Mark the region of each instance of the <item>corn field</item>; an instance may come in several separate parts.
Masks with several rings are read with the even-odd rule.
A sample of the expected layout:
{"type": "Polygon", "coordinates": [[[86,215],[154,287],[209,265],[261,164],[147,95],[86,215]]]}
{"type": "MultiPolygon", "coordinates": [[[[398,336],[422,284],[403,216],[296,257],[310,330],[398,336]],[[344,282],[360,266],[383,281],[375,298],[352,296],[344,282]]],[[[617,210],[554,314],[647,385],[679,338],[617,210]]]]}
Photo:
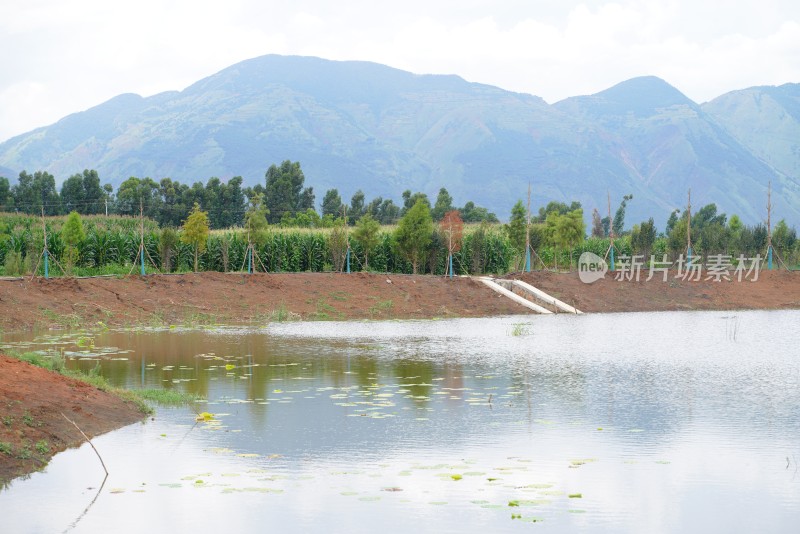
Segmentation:
{"type": "MultiPolygon", "coordinates": [[[[145,220],[143,237],[138,219],[126,217],[83,216],[85,238],[77,244],[77,259],[71,267],[93,273],[102,271],[110,266],[133,268],[139,259],[138,252],[142,241],[146,251],[145,260],[147,272],[166,271],[163,253],[170,254],[169,272],[183,272],[193,270],[194,247],[177,240],[166,252],[162,244],[162,231],[153,221],[145,220]]],[[[340,266],[344,268],[345,248],[337,251],[329,229],[297,229],[271,228],[261,243],[255,247],[254,268],[261,271],[276,272],[331,271],[340,266]]],[[[508,271],[513,255],[505,235],[499,226],[480,231],[477,227],[465,233],[463,248],[454,256],[454,265],[458,273],[503,273],[508,271]]],[[[26,215],[0,214],[0,265],[5,265],[10,257],[20,260],[26,267],[22,271],[30,272],[39,259],[44,247],[44,235],[41,219],[26,215]]],[[[248,236],[243,229],[215,230],[209,237],[206,249],[199,257],[199,270],[216,271],[241,271],[247,269],[248,236]]],[[[393,239],[393,227],[382,228],[377,246],[369,251],[369,271],[409,274],[412,270],[411,263],[399,253],[393,239]]],[[[59,268],[65,261],[67,248],[61,235],[64,217],[46,217],[47,249],[59,268]]],[[[428,251],[424,271],[443,275],[446,269],[447,251],[445,243],[434,241],[428,251]]],[[[351,271],[363,270],[365,251],[359,242],[351,237],[349,241],[351,271]]],[[[57,268],[50,268],[54,275],[61,274],[57,268]]],[[[43,274],[43,266],[39,264],[38,272],[43,274]]],[[[19,272],[3,274],[25,274],[19,272]]]]}
{"type": "MultiPolygon", "coordinates": [[[[48,250],[58,266],[50,271],[57,276],[64,267],[71,274],[115,274],[140,271],[133,264],[139,261],[138,252],[142,238],[139,219],[127,217],[83,216],[85,236],[77,245],[77,255],[69,256],[61,232],[65,217],[45,217],[48,250]]],[[[324,272],[344,269],[346,246],[338,246],[332,229],[299,229],[271,227],[254,251],[254,270],[272,272],[324,272]]],[[[501,274],[524,269],[524,252],[514,250],[501,225],[471,225],[465,229],[461,249],[453,255],[455,274],[501,274]]],[[[44,246],[43,220],[28,215],[0,214],[0,273],[7,275],[30,274],[39,261],[38,274],[43,274],[43,266],[39,260],[44,246]]],[[[194,248],[180,241],[180,229],[174,242],[165,248],[163,238],[165,232],[152,220],[144,220],[144,240],[146,272],[185,272],[193,270],[194,248]]],[[[224,272],[247,270],[247,233],[239,227],[226,230],[215,230],[210,234],[206,249],[199,257],[199,270],[224,272]]],[[[581,253],[589,251],[602,257],[607,254],[609,239],[588,238],[572,250],[540,247],[532,259],[532,268],[574,269],[581,253]]],[[[398,250],[393,238],[394,227],[382,227],[377,245],[368,251],[369,271],[392,273],[412,273],[412,265],[398,250]]],[[[447,264],[447,243],[435,233],[419,272],[445,275],[447,264]]],[[[352,271],[364,270],[365,252],[361,244],[350,236],[350,267],[352,271]]],[[[616,256],[634,254],[629,237],[615,239],[616,256]]],[[[674,251],[668,251],[666,238],[658,238],[650,252],[659,259],[665,253],[674,258],[674,251]]]]}

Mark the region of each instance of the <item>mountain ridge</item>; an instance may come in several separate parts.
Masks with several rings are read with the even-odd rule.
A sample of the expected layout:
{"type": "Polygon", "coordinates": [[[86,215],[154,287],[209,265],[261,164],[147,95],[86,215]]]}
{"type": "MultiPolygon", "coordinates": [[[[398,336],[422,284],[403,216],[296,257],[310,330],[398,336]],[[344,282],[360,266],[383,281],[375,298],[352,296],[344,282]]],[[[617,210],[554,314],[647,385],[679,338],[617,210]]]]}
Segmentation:
{"type": "MultiPolygon", "coordinates": [[[[85,168],[95,168],[103,180],[117,185],[129,176],[163,178],[191,182],[242,175],[247,186],[262,182],[267,166],[288,159],[300,162],[320,201],[325,190],[335,187],[346,196],[361,188],[369,197],[382,196],[397,199],[405,188],[432,194],[446,186],[457,202],[472,200],[503,216],[526,192],[529,181],[534,183],[534,203],[580,200],[587,215],[596,206],[605,206],[606,195],[635,194],[627,212],[632,223],[653,215],[660,224],[671,210],[685,205],[685,191],[691,186],[698,203],[716,202],[722,211],[759,221],[761,201],[770,180],[787,217],[800,219],[800,188],[789,164],[776,165],[768,159],[768,149],[738,132],[735,119],[725,120],[722,102],[698,105],[659,77],[645,76],[624,81],[594,95],[571,97],[550,105],[539,97],[467,81],[455,75],[415,74],[370,62],[332,61],[312,57],[267,55],[234,64],[179,91],[169,91],[148,97],[127,93],[0,144],[0,166],[15,171],[49,170],[60,181],[85,168]]],[[[788,87],[785,108],[793,103],[795,87],[788,87]]],[[[791,157],[791,146],[781,152],[781,161],[791,157]]]]}

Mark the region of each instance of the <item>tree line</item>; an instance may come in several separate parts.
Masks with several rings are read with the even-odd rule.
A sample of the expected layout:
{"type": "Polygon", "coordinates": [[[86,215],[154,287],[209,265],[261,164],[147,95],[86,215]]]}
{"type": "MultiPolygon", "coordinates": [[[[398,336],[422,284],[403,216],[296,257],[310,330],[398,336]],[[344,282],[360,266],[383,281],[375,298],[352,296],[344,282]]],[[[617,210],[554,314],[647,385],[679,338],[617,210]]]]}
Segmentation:
{"type": "MultiPolygon", "coordinates": [[[[246,228],[248,239],[263,247],[270,226],[331,229],[324,239],[332,268],[342,269],[348,238],[347,226],[353,227],[353,237],[361,248],[360,267],[367,269],[378,240],[403,258],[391,264],[403,265],[416,272],[444,264],[443,256],[452,256],[461,245],[459,238],[452,240],[464,223],[498,223],[496,216],[471,202],[456,208],[447,189],[441,188],[433,204],[425,193],[405,191],[400,204],[378,197],[368,202],[363,192],[358,190],[346,204],[336,188],[327,191],[317,212],[313,188],[306,186],[300,163],[288,161],[268,167],[263,184],[243,188],[241,176],[223,182],[216,177],[190,186],[166,178],[158,182],[132,177],[122,183],[116,193],[110,185],[101,186],[98,174],[91,169],[69,177],[57,193],[53,177],[45,172],[21,173],[18,183],[11,187],[7,179],[0,177],[0,211],[53,215],[72,213],[87,215],[106,213],[138,217],[140,205],[146,218],[152,219],[166,236],[167,242],[182,239],[193,247],[194,262],[201,267],[210,229],[246,228]],[[381,225],[397,224],[394,230],[380,231],[381,225]],[[201,228],[196,239],[192,228],[201,228]],[[382,232],[390,238],[376,236],[382,232]],[[447,228],[440,225],[449,220],[447,228]]],[[[582,204],[552,201],[530,214],[520,199],[513,205],[508,223],[500,226],[504,239],[504,263],[464,259],[471,267],[461,270],[481,272],[483,264],[507,265],[509,270],[522,270],[526,256],[526,242],[547,267],[572,268],[579,253],[588,250],[604,255],[612,237],[619,253],[675,258],[686,250],[690,233],[695,254],[765,255],[769,232],[764,224],[746,225],[734,214],[730,218],[711,203],[692,213],[674,209],[660,232],[652,217],[626,228],[626,210],[634,195],[624,195],[613,216],[601,217],[597,209],[593,210],[588,238],[582,204]]],[[[771,230],[771,244],[785,262],[796,265],[800,251],[796,230],[781,219],[771,230]]],[[[81,233],[74,234],[70,262],[81,264],[81,233]]],[[[480,232],[474,231],[476,241],[470,250],[480,250],[480,232]]]]}
{"type": "MultiPolygon", "coordinates": [[[[208,214],[210,227],[218,229],[244,225],[248,205],[260,196],[269,224],[305,227],[333,227],[335,219],[342,218],[351,226],[367,213],[381,224],[394,224],[421,198],[431,204],[426,194],[404,191],[401,204],[378,196],[368,201],[361,189],[346,203],[336,188],[326,191],[318,210],[314,188],[305,186],[305,177],[299,162],[285,161],[266,170],[264,183],[244,188],[242,177],[236,176],[224,182],[216,177],[190,185],[164,178],[157,182],[151,178],[131,177],[122,182],[116,192],[110,183],[102,184],[96,170],[88,170],[72,175],[64,181],[59,192],[53,175],[45,171],[21,172],[13,187],[8,178],[0,177],[0,211],[50,215],[63,215],[74,211],[82,215],[103,214],[138,216],[141,208],[145,217],[153,219],[161,226],[179,227],[186,220],[195,204],[208,214]]],[[[453,198],[443,187],[431,208],[434,220],[441,220],[446,212],[457,209],[465,222],[498,222],[496,215],[470,201],[462,207],[453,206],[453,198]]]]}

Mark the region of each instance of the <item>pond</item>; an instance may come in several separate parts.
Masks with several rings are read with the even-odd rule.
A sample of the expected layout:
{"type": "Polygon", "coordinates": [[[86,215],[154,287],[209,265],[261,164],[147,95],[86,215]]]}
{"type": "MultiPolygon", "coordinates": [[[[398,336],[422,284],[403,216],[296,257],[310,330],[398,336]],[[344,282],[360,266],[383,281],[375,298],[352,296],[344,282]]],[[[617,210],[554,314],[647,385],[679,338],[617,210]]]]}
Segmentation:
{"type": "MultiPolygon", "coordinates": [[[[41,336],[31,346],[64,348],[71,366],[88,370],[96,366],[115,386],[171,388],[196,393],[209,400],[180,408],[158,407],[154,418],[93,439],[110,472],[107,480],[92,449],[85,446],[56,455],[44,472],[14,481],[0,496],[2,532],[349,532],[576,532],[794,532],[800,522],[800,311],[529,316],[431,321],[272,323],[262,327],[173,328],[108,331],[88,336],[41,336]],[[213,420],[195,422],[200,412],[214,413],[213,420]]],[[[7,335],[5,345],[19,346],[7,335]]]]}

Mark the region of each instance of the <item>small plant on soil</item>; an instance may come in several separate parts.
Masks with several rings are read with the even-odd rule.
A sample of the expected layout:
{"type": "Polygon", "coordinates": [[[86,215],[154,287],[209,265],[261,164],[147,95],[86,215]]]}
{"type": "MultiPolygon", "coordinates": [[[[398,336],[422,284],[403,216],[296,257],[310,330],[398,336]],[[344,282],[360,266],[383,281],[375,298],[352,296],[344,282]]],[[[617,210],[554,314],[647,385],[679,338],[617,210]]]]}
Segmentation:
{"type": "Polygon", "coordinates": [[[0,442],[0,453],[10,455],[13,453],[13,447],[11,443],[5,442],[0,442]]]}
{"type": "Polygon", "coordinates": [[[50,449],[50,446],[47,440],[39,440],[35,445],[36,450],[41,454],[45,454],[49,453],[50,449]]]}

